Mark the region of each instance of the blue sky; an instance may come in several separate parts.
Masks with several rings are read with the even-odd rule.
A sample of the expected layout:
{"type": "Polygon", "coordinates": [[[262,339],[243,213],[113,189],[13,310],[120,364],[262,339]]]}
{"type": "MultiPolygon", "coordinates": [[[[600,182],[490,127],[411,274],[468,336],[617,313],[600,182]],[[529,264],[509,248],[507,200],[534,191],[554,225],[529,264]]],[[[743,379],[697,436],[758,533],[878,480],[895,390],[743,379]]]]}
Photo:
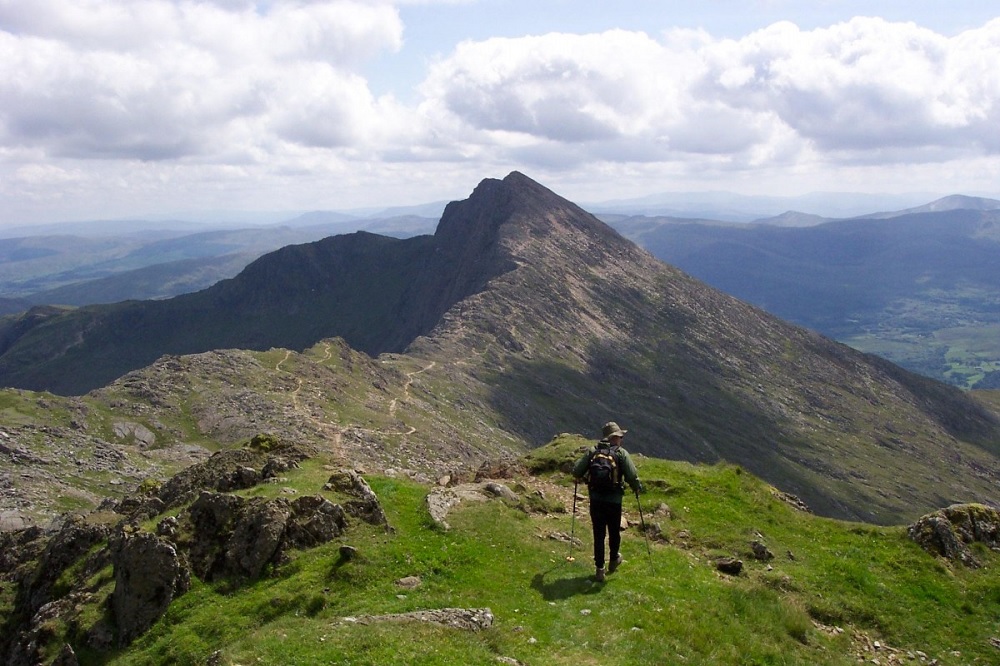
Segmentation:
{"type": "Polygon", "coordinates": [[[174,215],[190,217],[192,211],[306,211],[388,206],[464,198],[481,179],[519,170],[572,200],[587,202],[660,193],[720,190],[748,194],[795,195],[818,191],[1000,195],[1000,9],[987,2],[868,1],[656,2],[652,0],[451,0],[310,0],[0,0],[0,227],[68,220],[174,215]]]}

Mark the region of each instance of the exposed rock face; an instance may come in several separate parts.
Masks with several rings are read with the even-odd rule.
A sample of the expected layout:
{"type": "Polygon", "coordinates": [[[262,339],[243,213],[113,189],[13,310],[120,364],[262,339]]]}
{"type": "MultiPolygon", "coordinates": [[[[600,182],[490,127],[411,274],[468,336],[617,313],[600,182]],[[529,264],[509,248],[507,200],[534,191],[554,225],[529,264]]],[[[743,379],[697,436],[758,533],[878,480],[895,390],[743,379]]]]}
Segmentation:
{"type": "Polygon", "coordinates": [[[153,534],[141,533],[123,535],[116,545],[113,557],[115,581],[112,604],[120,645],[126,645],[143,633],[165,612],[173,599],[187,591],[190,585],[190,570],[173,544],[153,534]]]}
{"type": "Polygon", "coordinates": [[[930,553],[973,567],[981,565],[968,546],[974,543],[982,543],[993,549],[1000,549],[1000,510],[980,504],[956,504],[924,516],[908,528],[909,537],[930,553]]]}
{"type": "Polygon", "coordinates": [[[108,526],[89,523],[81,517],[70,517],[56,533],[46,533],[36,527],[5,535],[1,543],[4,547],[0,560],[3,564],[0,574],[0,582],[17,585],[15,607],[4,626],[0,627],[0,662],[13,665],[33,665],[39,662],[38,649],[46,642],[48,621],[74,607],[72,595],[54,599],[56,583],[68,568],[74,565],[80,566],[81,575],[87,577],[104,567],[108,561],[108,552],[104,550],[88,555],[89,551],[108,537],[110,530],[108,526]]]}

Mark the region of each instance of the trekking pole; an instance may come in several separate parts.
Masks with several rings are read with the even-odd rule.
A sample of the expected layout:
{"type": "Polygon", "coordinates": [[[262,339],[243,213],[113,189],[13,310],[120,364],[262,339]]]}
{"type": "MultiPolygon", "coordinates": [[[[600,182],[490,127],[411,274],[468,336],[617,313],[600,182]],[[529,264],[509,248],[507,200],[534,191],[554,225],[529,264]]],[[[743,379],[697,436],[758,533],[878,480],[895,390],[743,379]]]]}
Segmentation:
{"type": "Polygon", "coordinates": [[[648,558],[650,566],[651,572],[655,575],[648,534],[639,498],[639,494],[638,490],[634,490],[640,515],[641,525],[645,539],[648,558]]]}
{"type": "Polygon", "coordinates": [[[578,482],[574,479],[573,502],[571,525],[571,534],[569,546],[569,554],[566,558],[567,561],[572,562],[576,560],[572,555],[573,545],[575,538],[575,521],[576,515],[577,493],[578,482]]]}

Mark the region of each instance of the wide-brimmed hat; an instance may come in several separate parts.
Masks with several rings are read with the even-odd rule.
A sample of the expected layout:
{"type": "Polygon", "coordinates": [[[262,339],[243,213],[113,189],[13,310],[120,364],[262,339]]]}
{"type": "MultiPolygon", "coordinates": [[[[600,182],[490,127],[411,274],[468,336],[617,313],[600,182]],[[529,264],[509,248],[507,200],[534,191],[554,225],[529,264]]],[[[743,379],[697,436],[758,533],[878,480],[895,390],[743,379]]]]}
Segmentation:
{"type": "Polygon", "coordinates": [[[623,437],[627,432],[627,430],[621,429],[616,422],[611,421],[606,423],[603,427],[602,433],[604,438],[608,438],[615,436],[623,437]]]}

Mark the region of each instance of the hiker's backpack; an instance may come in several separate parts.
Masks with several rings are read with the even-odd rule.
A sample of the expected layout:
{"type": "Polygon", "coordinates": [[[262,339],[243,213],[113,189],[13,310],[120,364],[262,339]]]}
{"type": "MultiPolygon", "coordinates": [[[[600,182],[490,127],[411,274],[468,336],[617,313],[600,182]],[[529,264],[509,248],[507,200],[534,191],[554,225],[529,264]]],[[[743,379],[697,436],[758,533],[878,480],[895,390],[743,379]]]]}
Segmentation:
{"type": "Polygon", "coordinates": [[[588,469],[588,487],[592,490],[607,491],[620,489],[620,479],[617,452],[606,444],[599,444],[590,458],[588,469]]]}

